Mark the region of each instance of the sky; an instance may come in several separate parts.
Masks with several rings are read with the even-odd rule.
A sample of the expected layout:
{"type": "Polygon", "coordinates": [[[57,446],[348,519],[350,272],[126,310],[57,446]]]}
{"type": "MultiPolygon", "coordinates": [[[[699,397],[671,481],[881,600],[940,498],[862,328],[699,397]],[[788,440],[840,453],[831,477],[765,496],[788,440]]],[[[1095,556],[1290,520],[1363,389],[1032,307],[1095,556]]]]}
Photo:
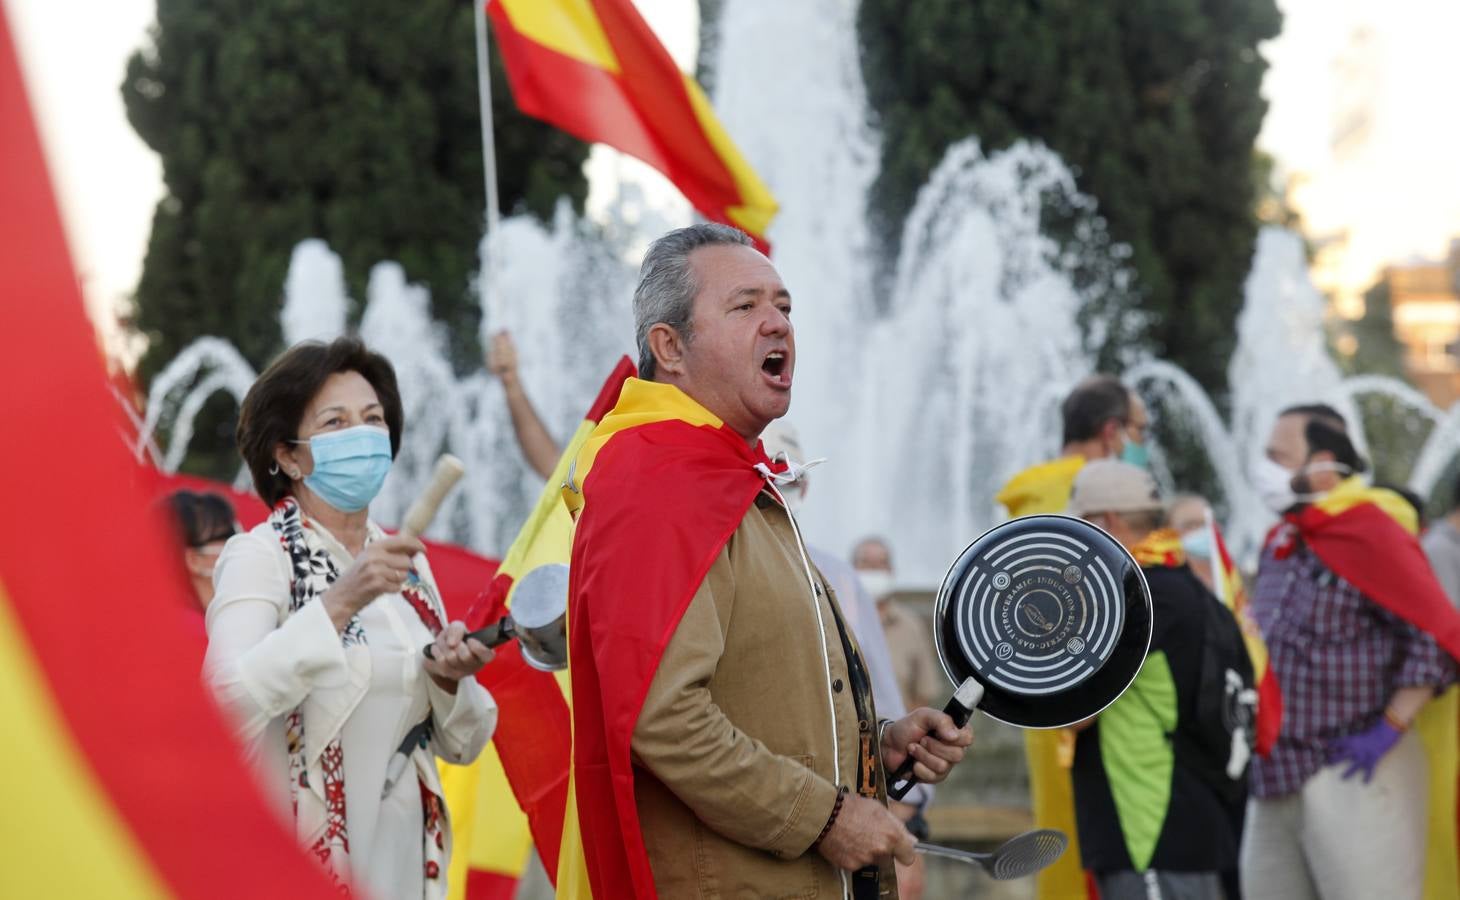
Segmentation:
{"type": "MultiPolygon", "coordinates": [[[[1340,263],[1328,276],[1336,290],[1366,283],[1385,262],[1443,253],[1451,234],[1460,234],[1460,166],[1455,165],[1460,119],[1448,113],[1460,75],[1460,54],[1454,53],[1453,36],[1460,33],[1460,4],[1418,0],[1278,0],[1286,18],[1283,35],[1262,49],[1272,66],[1263,87],[1271,106],[1258,144],[1277,158],[1282,171],[1290,175],[1311,236],[1338,242],[1343,249],[1340,263]],[[1334,154],[1330,137],[1338,111],[1368,106],[1369,137],[1345,155],[1334,154]],[[1334,65],[1348,47],[1350,76],[1345,80],[1334,65]],[[1353,35],[1366,26],[1371,37],[1355,55],[1353,35]]],[[[133,290],[140,272],[153,210],[162,193],[160,164],[127,124],[119,90],[128,56],[145,43],[156,0],[1,0],[16,37],[88,306],[114,352],[125,352],[114,325],[117,305],[133,290]],[[88,27],[75,27],[83,13],[88,27]]],[[[693,64],[695,10],[691,0],[639,0],[638,6],[684,68],[693,64]]],[[[655,172],[600,148],[590,160],[590,211],[610,201],[621,177],[646,185],[650,194],[672,195],[655,172]]]]}

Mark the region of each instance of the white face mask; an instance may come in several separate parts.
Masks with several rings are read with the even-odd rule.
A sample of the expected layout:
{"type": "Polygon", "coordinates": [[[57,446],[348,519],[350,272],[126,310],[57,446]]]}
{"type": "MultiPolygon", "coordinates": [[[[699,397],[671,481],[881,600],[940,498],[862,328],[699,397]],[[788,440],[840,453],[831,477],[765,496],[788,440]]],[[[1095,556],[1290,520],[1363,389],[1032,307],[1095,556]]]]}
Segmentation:
{"type": "Polygon", "coordinates": [[[1299,500],[1292,487],[1292,481],[1297,473],[1265,457],[1258,461],[1252,473],[1253,484],[1265,506],[1275,513],[1281,514],[1296,504],[1299,500]]]}
{"type": "Polygon", "coordinates": [[[857,574],[865,590],[874,600],[878,600],[893,593],[895,589],[893,573],[883,570],[859,570],[857,574]]]}
{"type": "Polygon", "coordinates": [[[1348,466],[1332,461],[1322,461],[1313,463],[1292,471],[1264,456],[1253,470],[1253,484],[1266,506],[1275,513],[1282,514],[1297,504],[1314,502],[1325,496],[1326,492],[1299,494],[1293,488],[1292,482],[1299,474],[1330,471],[1346,475],[1352,472],[1348,466]]]}

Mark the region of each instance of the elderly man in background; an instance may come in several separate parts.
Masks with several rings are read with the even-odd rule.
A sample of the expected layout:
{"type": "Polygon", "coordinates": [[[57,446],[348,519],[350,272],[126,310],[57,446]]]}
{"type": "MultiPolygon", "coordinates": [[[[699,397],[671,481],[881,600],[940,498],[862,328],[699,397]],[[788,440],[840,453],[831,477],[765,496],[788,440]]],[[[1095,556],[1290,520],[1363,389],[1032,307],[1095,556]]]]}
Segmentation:
{"type": "Polygon", "coordinates": [[[940,669],[931,635],[931,626],[925,619],[896,599],[892,552],[889,544],[884,538],[873,536],[860,540],[852,550],[851,563],[865,592],[874,599],[888,649],[896,683],[907,709],[934,704],[950,689],[940,669]]]}
{"type": "MultiPolygon", "coordinates": [[[[739,230],[699,224],[664,235],[646,253],[633,303],[642,378],[626,382],[616,405],[591,434],[570,471],[563,497],[576,518],[569,611],[574,727],[573,785],[582,848],[580,867],[595,896],[839,896],[896,897],[892,860],[912,862],[915,840],[886,804],[883,772],[912,757],[919,780],[940,782],[973,741],[938,710],[920,709],[897,721],[879,720],[865,665],[832,589],[812,564],[778,485],[795,480],[796,469],[766,457],[758,438],[789,406],[796,357],[790,295],[773,266],[739,230]]],[[[558,880],[576,877],[571,861],[558,880]]]]}
{"type": "MultiPolygon", "coordinates": [[[[1146,461],[1145,437],[1148,425],[1147,412],[1142,400],[1113,375],[1098,374],[1081,381],[1061,403],[1062,449],[1059,458],[1032,466],[1010,479],[995,498],[1014,517],[1065,512],[1075,477],[1089,460],[1118,458],[1144,468],[1146,461]]],[[[1072,845],[1059,861],[1035,877],[1039,900],[1083,900],[1090,896],[1084,874],[1080,868],[1070,773],[1075,751],[1075,734],[1067,729],[1029,732],[1026,736],[1026,755],[1030,780],[1031,803],[1037,827],[1058,829],[1071,835],[1072,845]]]]}

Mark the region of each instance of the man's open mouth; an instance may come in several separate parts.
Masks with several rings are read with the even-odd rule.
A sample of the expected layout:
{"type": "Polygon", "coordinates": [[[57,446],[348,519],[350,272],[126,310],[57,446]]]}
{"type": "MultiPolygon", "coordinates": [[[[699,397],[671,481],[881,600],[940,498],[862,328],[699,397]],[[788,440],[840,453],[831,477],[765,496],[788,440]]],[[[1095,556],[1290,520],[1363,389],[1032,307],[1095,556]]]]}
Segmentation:
{"type": "Polygon", "coordinates": [[[761,369],[775,379],[780,380],[786,369],[788,361],[785,352],[776,350],[769,353],[763,361],[761,369]]]}

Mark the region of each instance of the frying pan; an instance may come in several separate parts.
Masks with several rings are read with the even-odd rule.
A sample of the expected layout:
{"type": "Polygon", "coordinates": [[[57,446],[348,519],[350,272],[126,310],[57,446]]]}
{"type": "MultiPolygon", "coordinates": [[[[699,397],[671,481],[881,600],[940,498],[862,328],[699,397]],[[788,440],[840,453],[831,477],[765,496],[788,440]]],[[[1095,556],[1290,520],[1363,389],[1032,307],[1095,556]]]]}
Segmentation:
{"type": "Polygon", "coordinates": [[[1105,531],[1080,519],[1059,515],[1039,515],[1012,520],[991,529],[967,547],[950,568],[938,592],[934,616],[935,647],[944,672],[955,685],[972,676],[984,689],[978,708],[996,720],[1024,728],[1063,728],[1099,713],[1123,693],[1143,665],[1152,636],[1152,606],[1149,588],[1136,560],[1105,531]]]}
{"type": "MultiPolygon", "coordinates": [[[[1111,535],[1084,520],[1061,515],[1038,515],[1011,520],[986,532],[967,547],[949,569],[938,592],[934,614],[935,647],[944,672],[970,702],[951,701],[965,719],[975,706],[993,719],[1024,729],[1065,728],[1097,714],[1118,698],[1135,678],[1148,652],[1152,631],[1152,608],[1149,588],[1137,562],[1111,535]]],[[[889,778],[889,795],[897,799],[912,785],[911,760],[889,778]]]]}

